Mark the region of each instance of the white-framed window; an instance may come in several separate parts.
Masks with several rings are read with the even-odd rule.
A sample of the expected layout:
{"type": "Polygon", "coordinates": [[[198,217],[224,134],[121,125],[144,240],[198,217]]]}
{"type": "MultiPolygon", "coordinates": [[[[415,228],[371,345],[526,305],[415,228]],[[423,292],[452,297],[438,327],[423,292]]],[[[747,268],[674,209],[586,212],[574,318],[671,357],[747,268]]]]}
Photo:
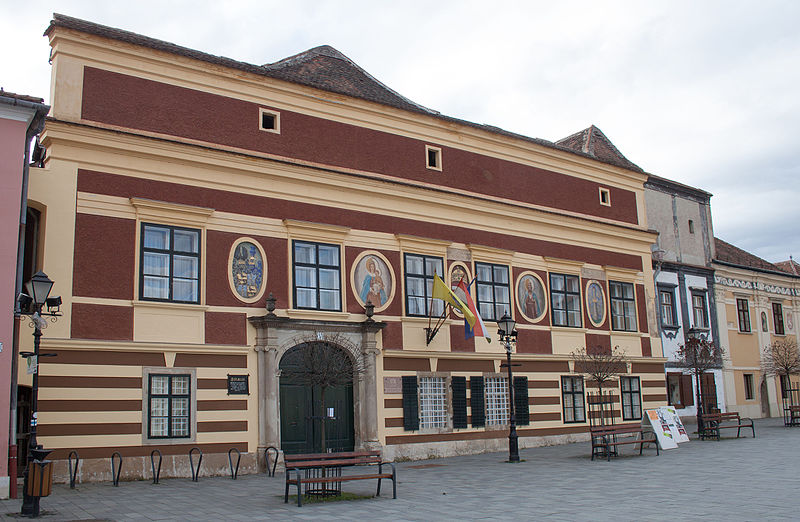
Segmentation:
{"type": "Polygon", "coordinates": [[[506,377],[485,377],[486,426],[495,425],[504,425],[509,423],[509,406],[508,381],[506,377]]]}
{"type": "Polygon", "coordinates": [[[425,145],[426,161],[426,168],[433,170],[442,171],[442,152],[441,148],[429,145],[425,145]]]}
{"type": "Polygon", "coordinates": [[[447,428],[449,417],[447,403],[447,379],[444,377],[428,376],[429,377],[420,376],[418,383],[419,405],[420,429],[435,428],[447,428]]]}
{"type": "Polygon", "coordinates": [[[263,131],[279,134],[280,132],[280,113],[275,111],[263,108],[259,108],[259,129],[263,131]]]}
{"type": "Polygon", "coordinates": [[[599,190],[599,200],[601,205],[606,206],[611,206],[611,198],[609,189],[600,187],[599,190]]]}

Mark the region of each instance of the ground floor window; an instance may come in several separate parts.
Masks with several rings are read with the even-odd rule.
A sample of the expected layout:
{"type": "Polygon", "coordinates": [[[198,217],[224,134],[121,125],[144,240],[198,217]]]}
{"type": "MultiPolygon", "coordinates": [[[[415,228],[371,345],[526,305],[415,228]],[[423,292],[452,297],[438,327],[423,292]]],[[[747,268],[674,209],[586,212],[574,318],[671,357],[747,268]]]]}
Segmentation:
{"type": "Polygon", "coordinates": [[[692,376],[683,374],[679,372],[667,373],[667,392],[668,404],[673,406],[678,409],[681,409],[694,404],[693,393],[692,376]]]}
{"type": "Polygon", "coordinates": [[[621,387],[621,396],[623,420],[638,420],[642,418],[641,405],[640,382],[639,377],[621,377],[620,383],[621,387]]]}
{"type": "Polygon", "coordinates": [[[448,425],[448,412],[447,403],[446,380],[444,377],[419,377],[419,403],[420,429],[431,428],[446,428],[448,425]]]}
{"type": "Polygon", "coordinates": [[[568,423],[585,422],[585,409],[583,379],[582,377],[564,376],[561,379],[563,410],[563,419],[564,423],[568,423]]]}
{"type": "Polygon", "coordinates": [[[744,374],[744,388],[745,400],[754,400],[754,381],[753,374],[744,374]]]}
{"type": "Polygon", "coordinates": [[[190,421],[191,415],[191,374],[177,374],[171,375],[149,374],[149,405],[147,413],[149,438],[187,438],[191,436],[190,421]]]}
{"type": "Polygon", "coordinates": [[[509,423],[509,409],[508,382],[506,377],[485,377],[486,425],[504,425],[509,423]]]}

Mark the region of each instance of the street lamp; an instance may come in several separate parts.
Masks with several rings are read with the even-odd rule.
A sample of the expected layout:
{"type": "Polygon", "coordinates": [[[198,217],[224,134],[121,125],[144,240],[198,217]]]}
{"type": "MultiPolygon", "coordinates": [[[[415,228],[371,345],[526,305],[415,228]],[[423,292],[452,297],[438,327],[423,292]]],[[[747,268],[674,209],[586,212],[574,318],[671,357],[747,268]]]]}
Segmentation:
{"type": "Polygon", "coordinates": [[[509,401],[509,417],[510,421],[509,442],[509,462],[513,463],[520,462],[518,446],[518,439],[515,422],[515,408],[513,388],[513,380],[511,359],[512,347],[512,343],[517,343],[517,333],[515,329],[515,321],[505,312],[503,316],[498,322],[498,334],[500,337],[500,341],[504,346],[506,351],[507,361],[505,365],[508,371],[509,401]]]}
{"type": "Polygon", "coordinates": [[[20,352],[21,356],[28,358],[33,372],[31,400],[31,417],[26,468],[24,472],[23,501],[21,512],[22,516],[38,517],[40,512],[39,503],[40,497],[29,495],[28,485],[31,478],[33,461],[41,461],[52,451],[43,449],[41,445],[37,444],[38,402],[39,372],[39,356],[51,356],[56,354],[40,354],[40,341],[42,334],[42,328],[46,327],[46,322],[41,316],[56,317],[60,316],[61,297],[49,297],[51,291],[54,284],[44,272],[38,271],[26,285],[27,294],[23,293],[19,294],[18,301],[20,314],[30,316],[31,322],[34,328],[34,352],[20,352]],[[46,304],[47,312],[42,311],[46,304]]]}

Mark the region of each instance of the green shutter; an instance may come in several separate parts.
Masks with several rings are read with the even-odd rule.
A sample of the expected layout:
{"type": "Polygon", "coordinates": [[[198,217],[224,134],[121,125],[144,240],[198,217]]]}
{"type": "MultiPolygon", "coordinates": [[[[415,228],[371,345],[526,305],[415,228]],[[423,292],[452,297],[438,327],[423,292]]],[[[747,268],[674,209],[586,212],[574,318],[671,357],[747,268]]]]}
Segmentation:
{"type": "Polygon", "coordinates": [[[402,376],[402,382],[403,420],[404,430],[409,431],[419,430],[419,416],[418,399],[417,376],[402,376]]]}
{"type": "Polygon", "coordinates": [[[452,398],[453,416],[453,429],[467,428],[467,412],[466,389],[466,377],[451,377],[452,398]]]}
{"type": "Polygon", "coordinates": [[[517,425],[528,425],[530,422],[528,398],[528,378],[523,376],[519,376],[514,378],[514,392],[515,420],[517,425]]]}
{"type": "Polygon", "coordinates": [[[484,378],[482,377],[470,377],[470,404],[473,427],[481,427],[485,426],[485,405],[484,378]]]}

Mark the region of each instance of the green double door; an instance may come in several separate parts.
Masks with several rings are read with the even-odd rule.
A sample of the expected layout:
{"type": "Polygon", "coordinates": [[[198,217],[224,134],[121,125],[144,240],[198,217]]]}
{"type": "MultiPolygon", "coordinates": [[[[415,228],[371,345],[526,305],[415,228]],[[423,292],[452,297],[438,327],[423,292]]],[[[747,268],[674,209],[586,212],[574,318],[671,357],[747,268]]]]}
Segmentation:
{"type": "Polygon", "coordinates": [[[353,402],[353,391],[352,384],[328,387],[325,391],[325,405],[321,399],[322,395],[320,387],[292,383],[282,377],[280,384],[281,446],[283,451],[290,454],[305,453],[317,453],[325,451],[352,451],[354,447],[353,402]],[[324,451],[322,433],[325,429],[324,451]]]}

